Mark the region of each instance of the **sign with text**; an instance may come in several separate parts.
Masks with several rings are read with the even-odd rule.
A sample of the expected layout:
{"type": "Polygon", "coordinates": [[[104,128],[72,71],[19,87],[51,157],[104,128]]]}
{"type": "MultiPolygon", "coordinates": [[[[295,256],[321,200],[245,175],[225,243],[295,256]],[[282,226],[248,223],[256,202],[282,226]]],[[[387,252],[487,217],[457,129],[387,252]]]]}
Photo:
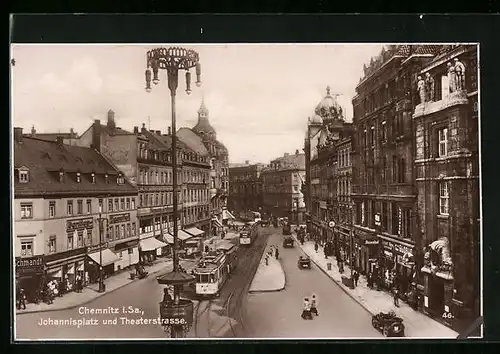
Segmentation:
{"type": "Polygon", "coordinates": [[[27,258],[16,257],[15,262],[15,269],[17,273],[21,275],[36,274],[40,274],[44,272],[44,264],[45,266],[44,256],[40,255],[41,256],[25,257],[27,258]]]}
{"type": "Polygon", "coordinates": [[[399,253],[403,255],[408,253],[412,253],[413,247],[410,247],[398,244],[395,244],[394,246],[394,250],[399,253]]]}
{"type": "Polygon", "coordinates": [[[67,222],[67,232],[72,232],[75,230],[84,230],[82,229],[93,230],[94,220],[92,217],[88,217],[88,218],[69,220],[67,222]]]}
{"type": "Polygon", "coordinates": [[[59,261],[80,255],[83,255],[87,253],[87,247],[81,247],[79,248],[73,249],[61,252],[53,253],[54,254],[45,255],[45,261],[47,264],[59,261]]]}
{"type": "Polygon", "coordinates": [[[381,217],[380,213],[376,213],[374,216],[375,221],[375,225],[377,226],[381,226],[381,217]]]}
{"type": "Polygon", "coordinates": [[[380,241],[379,243],[379,240],[365,240],[365,245],[379,245],[380,241]]]}
{"type": "Polygon", "coordinates": [[[108,248],[108,242],[105,242],[100,245],[89,246],[88,249],[88,253],[93,253],[99,251],[100,249],[104,249],[108,248]]]}
{"type": "Polygon", "coordinates": [[[109,223],[112,224],[120,223],[125,222],[129,222],[130,220],[130,214],[128,213],[121,213],[123,214],[118,214],[110,215],[109,218],[109,223]]]}

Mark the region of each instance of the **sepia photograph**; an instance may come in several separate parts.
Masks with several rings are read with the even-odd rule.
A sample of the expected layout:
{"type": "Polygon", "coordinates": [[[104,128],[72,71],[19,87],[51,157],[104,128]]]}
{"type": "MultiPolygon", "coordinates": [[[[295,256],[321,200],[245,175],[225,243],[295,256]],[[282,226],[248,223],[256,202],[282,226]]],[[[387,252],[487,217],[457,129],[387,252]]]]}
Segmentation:
{"type": "MultiPolygon", "coordinates": [[[[481,189],[479,44],[473,43],[168,44],[12,44],[10,50],[11,96],[11,213],[13,328],[15,341],[175,340],[367,339],[454,339],[483,315],[481,189]]],[[[483,338],[481,325],[469,336],[483,338]]]]}

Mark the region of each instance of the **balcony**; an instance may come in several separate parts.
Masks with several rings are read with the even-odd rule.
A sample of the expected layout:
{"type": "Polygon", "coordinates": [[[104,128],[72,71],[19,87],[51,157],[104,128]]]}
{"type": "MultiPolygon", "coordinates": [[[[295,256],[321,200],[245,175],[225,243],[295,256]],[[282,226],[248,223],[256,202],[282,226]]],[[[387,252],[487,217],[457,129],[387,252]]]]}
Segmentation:
{"type": "Polygon", "coordinates": [[[451,93],[443,99],[438,101],[434,101],[421,103],[416,106],[413,116],[414,119],[420,117],[434,113],[456,105],[467,105],[469,102],[466,91],[462,90],[451,93]]]}

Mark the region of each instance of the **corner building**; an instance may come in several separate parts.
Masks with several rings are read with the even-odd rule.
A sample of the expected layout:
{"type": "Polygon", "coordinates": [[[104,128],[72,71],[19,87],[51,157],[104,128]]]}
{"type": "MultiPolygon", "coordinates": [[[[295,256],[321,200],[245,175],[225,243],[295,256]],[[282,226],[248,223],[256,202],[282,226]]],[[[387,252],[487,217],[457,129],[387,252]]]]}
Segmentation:
{"type": "Polygon", "coordinates": [[[421,69],[418,75],[433,85],[420,86],[418,104],[413,112],[416,152],[415,156],[416,186],[418,193],[418,228],[424,248],[424,257],[420,265],[421,279],[424,289],[424,312],[439,318],[462,331],[464,324],[469,324],[480,315],[480,218],[478,88],[478,54],[476,45],[442,46],[433,60],[421,69]]]}
{"type": "Polygon", "coordinates": [[[352,197],[355,204],[354,221],[354,238],[363,249],[362,272],[372,274],[379,286],[389,291],[395,286],[399,287],[401,295],[417,290],[423,292],[421,285],[416,289],[419,269],[415,262],[422,249],[421,238],[416,228],[418,220],[417,205],[417,193],[413,163],[415,151],[412,114],[415,103],[415,89],[417,74],[424,65],[428,63],[439,49],[439,46],[411,45],[400,45],[385,47],[377,58],[372,58],[369,65],[364,67],[364,76],[356,88],[356,95],[352,100],[354,113],[353,122],[356,129],[356,143],[354,159],[354,175],[352,197]]]}
{"type": "Polygon", "coordinates": [[[62,137],[50,141],[22,135],[22,128],[14,128],[14,200],[13,204],[14,224],[13,234],[14,252],[16,259],[16,280],[25,288],[30,302],[41,291],[47,282],[54,279],[65,284],[65,291],[72,291],[75,287],[76,274],[80,274],[87,284],[97,282],[101,265],[105,276],[133,265],[139,261],[137,211],[137,190],[116,167],[95,149],[65,145],[62,137]]]}

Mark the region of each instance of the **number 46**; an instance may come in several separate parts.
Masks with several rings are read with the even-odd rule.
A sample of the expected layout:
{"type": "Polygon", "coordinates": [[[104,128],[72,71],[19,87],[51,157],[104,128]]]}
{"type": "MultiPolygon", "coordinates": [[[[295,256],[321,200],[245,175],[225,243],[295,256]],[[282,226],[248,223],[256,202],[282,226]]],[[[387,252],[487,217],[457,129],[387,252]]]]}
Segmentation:
{"type": "Polygon", "coordinates": [[[452,313],[448,312],[444,312],[442,315],[442,318],[449,319],[453,319],[454,317],[452,313]]]}

